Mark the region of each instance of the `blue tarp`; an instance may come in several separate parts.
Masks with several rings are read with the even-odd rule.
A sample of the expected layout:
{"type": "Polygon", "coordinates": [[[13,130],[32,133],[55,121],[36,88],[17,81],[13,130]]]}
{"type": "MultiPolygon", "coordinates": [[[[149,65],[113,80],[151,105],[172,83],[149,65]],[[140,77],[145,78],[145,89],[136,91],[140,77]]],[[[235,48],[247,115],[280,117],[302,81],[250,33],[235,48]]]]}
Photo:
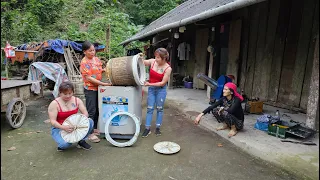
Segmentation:
{"type": "MultiPolygon", "coordinates": [[[[66,40],[57,39],[53,40],[49,40],[47,41],[48,45],[49,46],[44,49],[47,50],[53,50],[58,53],[63,54],[64,54],[64,52],[63,47],[67,47],[69,42],[70,44],[70,46],[76,51],[82,51],[82,42],[79,41],[77,42],[66,40]]],[[[100,50],[105,48],[105,46],[97,43],[93,43],[95,47],[96,51],[100,50]]],[[[17,47],[18,50],[28,50],[28,44],[22,44],[17,47]]],[[[40,43],[39,44],[40,46],[40,43]]]]}
{"type": "Polygon", "coordinates": [[[48,40],[49,48],[48,46],[47,50],[53,50],[57,52],[57,53],[64,54],[64,52],[63,47],[69,46],[68,45],[69,42],[71,46],[75,51],[82,51],[82,44],[77,43],[72,41],[65,40],[61,40],[57,39],[58,40],[48,40]]]}

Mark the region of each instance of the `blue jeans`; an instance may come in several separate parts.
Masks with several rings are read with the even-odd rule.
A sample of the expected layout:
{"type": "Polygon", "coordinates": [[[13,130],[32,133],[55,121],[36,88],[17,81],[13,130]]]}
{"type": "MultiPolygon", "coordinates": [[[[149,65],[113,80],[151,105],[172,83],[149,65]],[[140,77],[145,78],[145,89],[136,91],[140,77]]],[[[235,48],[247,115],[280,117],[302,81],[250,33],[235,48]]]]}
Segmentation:
{"type": "MultiPolygon", "coordinates": [[[[71,143],[65,142],[63,138],[62,138],[60,133],[61,129],[53,127],[52,127],[51,131],[51,135],[52,137],[58,145],[58,147],[62,149],[66,149],[70,147],[73,144],[71,143]]],[[[93,120],[89,118],[89,123],[90,125],[88,133],[83,139],[84,141],[91,133],[93,129],[94,124],[93,120]]]]}
{"type": "Polygon", "coordinates": [[[163,117],[163,113],[164,105],[167,93],[166,89],[167,87],[166,85],[162,87],[156,87],[152,86],[148,88],[147,110],[146,121],[146,125],[145,123],[146,128],[149,128],[151,125],[154,108],[155,106],[157,110],[157,112],[156,127],[158,128],[161,126],[163,117]]]}

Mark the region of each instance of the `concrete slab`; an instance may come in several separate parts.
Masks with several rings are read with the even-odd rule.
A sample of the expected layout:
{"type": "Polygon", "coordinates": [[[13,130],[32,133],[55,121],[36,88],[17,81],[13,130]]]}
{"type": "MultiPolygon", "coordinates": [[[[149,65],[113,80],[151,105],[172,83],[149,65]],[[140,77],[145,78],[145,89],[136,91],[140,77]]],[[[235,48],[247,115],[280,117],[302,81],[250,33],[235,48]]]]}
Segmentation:
{"type": "MultiPolygon", "coordinates": [[[[228,131],[216,131],[215,129],[219,124],[210,113],[206,115],[202,119],[199,125],[214,132],[244,150],[248,153],[267,161],[271,162],[284,168],[289,171],[298,175],[305,175],[313,179],[319,179],[319,138],[318,134],[312,139],[318,146],[309,146],[305,145],[281,142],[278,138],[269,135],[265,132],[255,129],[254,126],[256,119],[261,115],[254,115],[250,114],[245,116],[245,125],[243,130],[234,137],[230,138],[227,137],[228,131]]],[[[200,90],[187,89],[182,88],[182,89],[168,89],[167,100],[168,104],[177,108],[186,116],[191,120],[194,120],[199,113],[209,106],[209,101],[206,96],[206,91],[200,90]]],[[[284,113],[290,116],[294,121],[305,122],[306,118],[306,114],[299,113],[295,114],[287,110],[265,105],[264,108],[265,113],[270,114],[274,113],[278,108],[280,114],[284,113]]]]}

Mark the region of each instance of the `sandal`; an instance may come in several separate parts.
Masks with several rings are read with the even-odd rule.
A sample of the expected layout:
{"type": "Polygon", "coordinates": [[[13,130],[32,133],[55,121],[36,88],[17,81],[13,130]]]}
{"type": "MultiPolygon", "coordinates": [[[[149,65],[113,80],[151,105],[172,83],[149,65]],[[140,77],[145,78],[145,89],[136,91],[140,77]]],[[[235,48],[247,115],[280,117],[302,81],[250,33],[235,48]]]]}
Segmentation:
{"type": "Polygon", "coordinates": [[[89,140],[90,141],[94,143],[99,143],[100,141],[100,139],[94,134],[90,134],[88,138],[89,140]]]}
{"type": "Polygon", "coordinates": [[[94,129],[93,133],[91,133],[95,135],[98,136],[100,135],[100,131],[98,129],[94,129]]]}

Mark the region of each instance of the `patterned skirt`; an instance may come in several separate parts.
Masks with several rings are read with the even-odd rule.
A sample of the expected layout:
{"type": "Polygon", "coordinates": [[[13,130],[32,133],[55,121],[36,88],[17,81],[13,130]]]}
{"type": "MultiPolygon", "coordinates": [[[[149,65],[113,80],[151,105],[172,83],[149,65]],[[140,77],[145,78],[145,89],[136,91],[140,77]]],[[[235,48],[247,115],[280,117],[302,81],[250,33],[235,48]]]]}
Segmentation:
{"type": "Polygon", "coordinates": [[[216,118],[219,123],[223,123],[223,122],[227,124],[229,128],[230,127],[233,125],[235,125],[236,129],[239,130],[243,129],[244,121],[245,120],[240,120],[231,114],[226,111],[222,111],[224,112],[220,115],[218,114],[219,108],[216,108],[212,110],[212,113],[215,118],[216,118]]]}

